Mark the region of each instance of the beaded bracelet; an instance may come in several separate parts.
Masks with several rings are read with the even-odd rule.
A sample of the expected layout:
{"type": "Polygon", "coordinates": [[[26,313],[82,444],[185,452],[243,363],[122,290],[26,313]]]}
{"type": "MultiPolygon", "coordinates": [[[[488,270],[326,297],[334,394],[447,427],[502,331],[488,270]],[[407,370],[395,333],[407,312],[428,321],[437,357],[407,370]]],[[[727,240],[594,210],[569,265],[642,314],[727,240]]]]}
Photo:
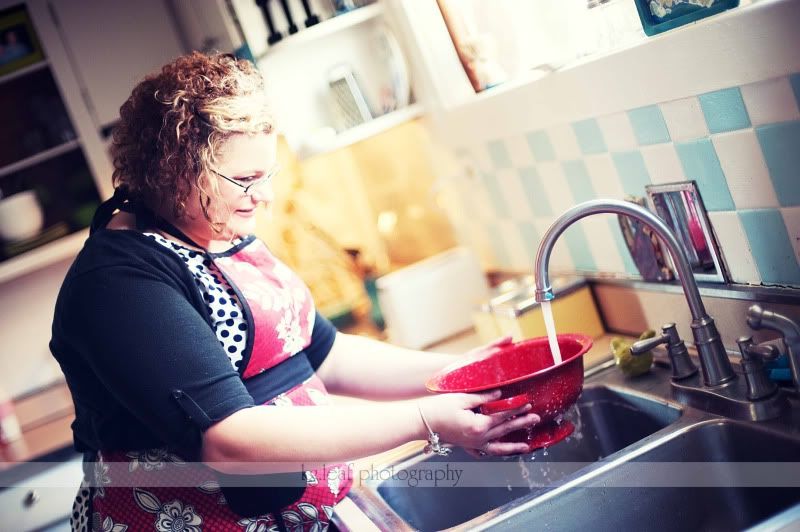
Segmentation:
{"type": "Polygon", "coordinates": [[[440,442],[440,435],[432,430],[423,412],[421,405],[418,403],[418,409],[423,422],[429,433],[427,441],[429,441],[423,450],[425,454],[436,454],[442,456],[447,456],[452,452],[452,448],[444,447],[440,442]]]}

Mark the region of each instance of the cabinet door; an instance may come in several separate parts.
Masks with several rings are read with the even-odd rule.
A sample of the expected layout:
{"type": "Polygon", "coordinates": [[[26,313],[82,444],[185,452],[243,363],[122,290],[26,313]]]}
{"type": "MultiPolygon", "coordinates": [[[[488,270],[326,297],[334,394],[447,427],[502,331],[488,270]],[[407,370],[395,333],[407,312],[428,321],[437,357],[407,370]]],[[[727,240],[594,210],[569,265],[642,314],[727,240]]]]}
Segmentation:
{"type": "Polygon", "coordinates": [[[49,0],[51,11],[59,27],[62,38],[69,49],[74,68],[78,74],[94,120],[98,128],[113,124],[118,118],[119,108],[128,97],[134,85],[146,75],[184,52],[172,15],[164,0],[139,0],[135,2],[99,0],[49,0]]]}

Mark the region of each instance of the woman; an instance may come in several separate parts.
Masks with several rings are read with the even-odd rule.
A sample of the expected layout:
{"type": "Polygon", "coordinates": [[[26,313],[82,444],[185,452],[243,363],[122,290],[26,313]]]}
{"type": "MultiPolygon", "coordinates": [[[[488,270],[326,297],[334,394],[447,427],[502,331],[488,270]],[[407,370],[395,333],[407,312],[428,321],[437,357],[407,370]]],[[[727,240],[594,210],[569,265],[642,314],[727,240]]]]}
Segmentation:
{"type": "Polygon", "coordinates": [[[254,236],[256,207],[273,201],[271,182],[276,173],[276,136],[265,99],[262,78],[252,64],[223,55],[193,54],[179,58],[137,85],[123,107],[112,147],[116,193],[96,214],[89,239],[67,275],[56,306],[51,347],[66,376],[77,411],[73,426],[76,449],[85,453],[87,480],[76,498],[73,528],[84,529],[89,521],[101,530],[246,530],[326,528],[334,508],[353,482],[344,461],[381,452],[412,440],[428,439],[433,450],[439,450],[436,439],[494,456],[524,452],[525,445],[494,441],[507,433],[539,421],[528,405],[505,415],[485,416],[471,410],[498,395],[449,394],[425,397],[424,380],[453,358],[408,350],[339,332],[315,310],[308,288],[254,236]],[[388,401],[367,406],[335,407],[328,403],[327,392],[388,401]]]}

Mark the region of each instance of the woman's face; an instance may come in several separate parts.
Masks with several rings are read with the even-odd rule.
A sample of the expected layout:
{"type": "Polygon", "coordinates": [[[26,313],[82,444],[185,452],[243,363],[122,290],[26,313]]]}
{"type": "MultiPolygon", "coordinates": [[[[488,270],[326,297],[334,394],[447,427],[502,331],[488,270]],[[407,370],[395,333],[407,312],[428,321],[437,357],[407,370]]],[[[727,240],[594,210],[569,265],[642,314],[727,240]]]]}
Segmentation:
{"type": "Polygon", "coordinates": [[[223,225],[223,234],[214,234],[202,212],[198,193],[193,194],[187,207],[186,215],[180,222],[181,229],[199,243],[204,244],[211,240],[222,240],[253,233],[256,227],[255,207],[259,204],[268,205],[275,198],[270,177],[277,169],[277,148],[276,135],[272,134],[249,135],[240,134],[232,137],[223,145],[216,164],[208,177],[217,181],[221,199],[213,198],[208,210],[212,220],[223,225]],[[245,187],[255,183],[245,194],[245,187]]]}

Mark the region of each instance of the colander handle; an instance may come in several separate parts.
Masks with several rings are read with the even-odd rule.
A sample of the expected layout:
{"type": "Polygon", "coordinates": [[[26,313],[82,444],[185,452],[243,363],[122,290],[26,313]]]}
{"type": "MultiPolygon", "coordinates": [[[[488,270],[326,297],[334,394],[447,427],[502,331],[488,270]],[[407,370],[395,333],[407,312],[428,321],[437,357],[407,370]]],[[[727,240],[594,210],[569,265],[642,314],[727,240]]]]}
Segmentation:
{"type": "Polygon", "coordinates": [[[507,398],[500,399],[486,403],[480,406],[480,411],[485,415],[495,414],[503,411],[510,410],[520,407],[530,402],[526,393],[523,393],[518,395],[507,398]]]}

